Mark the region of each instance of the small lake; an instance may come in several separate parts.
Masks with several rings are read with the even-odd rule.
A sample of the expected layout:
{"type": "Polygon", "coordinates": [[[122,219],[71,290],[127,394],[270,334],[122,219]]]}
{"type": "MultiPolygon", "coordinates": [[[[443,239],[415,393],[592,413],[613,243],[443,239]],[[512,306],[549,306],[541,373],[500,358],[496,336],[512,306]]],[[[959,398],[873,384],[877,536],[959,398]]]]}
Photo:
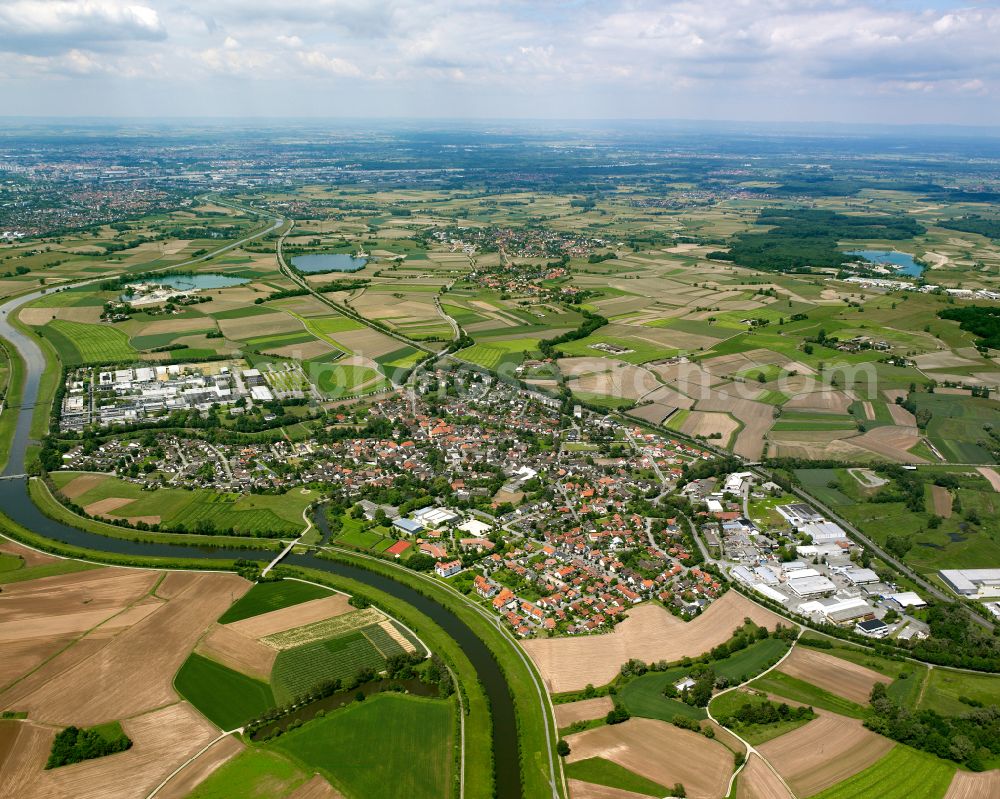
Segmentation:
{"type": "Polygon", "coordinates": [[[187,291],[207,289],[219,289],[249,283],[249,279],[209,273],[186,275],[170,275],[145,279],[133,282],[129,286],[147,285],[152,284],[168,286],[179,291],[187,291]]]}
{"type": "Polygon", "coordinates": [[[349,254],[317,253],[304,255],[294,256],[291,260],[292,265],[298,270],[305,273],[340,272],[355,272],[364,268],[368,261],[366,258],[360,258],[349,254]]]}
{"type": "Polygon", "coordinates": [[[865,260],[877,264],[885,264],[897,267],[893,272],[918,277],[923,273],[923,267],[915,261],[913,256],[907,253],[895,251],[871,250],[848,251],[847,255],[858,255],[865,260]]]}

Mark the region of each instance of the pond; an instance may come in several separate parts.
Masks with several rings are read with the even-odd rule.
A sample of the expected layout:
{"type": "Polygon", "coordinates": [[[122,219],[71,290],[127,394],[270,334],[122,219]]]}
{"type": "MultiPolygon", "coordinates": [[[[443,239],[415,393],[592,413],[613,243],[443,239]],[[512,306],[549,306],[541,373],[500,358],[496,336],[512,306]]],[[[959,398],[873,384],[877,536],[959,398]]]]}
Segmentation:
{"type": "Polygon", "coordinates": [[[234,277],[212,273],[200,273],[187,275],[166,275],[162,277],[150,278],[136,281],[126,286],[126,293],[130,295],[132,287],[143,285],[157,285],[166,286],[181,291],[188,291],[208,289],[219,289],[249,283],[250,279],[234,277]]]}
{"type": "Polygon", "coordinates": [[[292,257],[291,262],[295,269],[305,273],[340,272],[356,272],[364,268],[368,261],[366,258],[360,258],[350,254],[317,253],[292,257]]]}
{"type": "Polygon", "coordinates": [[[847,254],[859,256],[865,260],[875,264],[894,266],[897,273],[918,277],[922,274],[924,267],[917,263],[911,254],[896,251],[874,250],[847,251],[847,254]]]}

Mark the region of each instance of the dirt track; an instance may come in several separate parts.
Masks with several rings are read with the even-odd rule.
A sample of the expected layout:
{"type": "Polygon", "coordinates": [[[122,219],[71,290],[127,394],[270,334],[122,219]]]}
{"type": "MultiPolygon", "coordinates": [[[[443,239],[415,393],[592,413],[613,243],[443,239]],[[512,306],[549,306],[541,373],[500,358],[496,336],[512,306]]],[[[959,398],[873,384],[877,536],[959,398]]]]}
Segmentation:
{"type": "Polygon", "coordinates": [[[740,775],[738,782],[737,799],[794,799],[772,770],[766,765],[758,755],[752,754],[740,775]]]}
{"type": "Polygon", "coordinates": [[[751,602],[735,591],[730,591],[714,603],[700,616],[689,622],[684,622],[657,605],[645,603],[629,611],[629,615],[612,633],[570,638],[536,639],[525,641],[523,646],[535,663],[550,691],[557,692],[582,689],[588,684],[603,685],[615,677],[622,663],[633,657],[649,662],[662,659],[672,661],[687,656],[696,656],[727,640],[746,617],[771,628],[782,618],[751,602]]]}

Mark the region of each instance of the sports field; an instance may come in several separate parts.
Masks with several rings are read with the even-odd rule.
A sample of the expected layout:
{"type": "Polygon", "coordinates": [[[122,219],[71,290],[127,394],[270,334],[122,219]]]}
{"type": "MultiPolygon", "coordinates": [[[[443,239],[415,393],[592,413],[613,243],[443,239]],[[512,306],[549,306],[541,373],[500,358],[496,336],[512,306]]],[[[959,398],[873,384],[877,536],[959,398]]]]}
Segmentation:
{"type": "Polygon", "coordinates": [[[266,747],[289,755],[297,762],[318,771],[347,796],[368,799],[394,799],[401,796],[410,799],[438,799],[451,795],[453,774],[453,701],[428,699],[393,693],[383,693],[358,702],[281,736],[266,747]]]}

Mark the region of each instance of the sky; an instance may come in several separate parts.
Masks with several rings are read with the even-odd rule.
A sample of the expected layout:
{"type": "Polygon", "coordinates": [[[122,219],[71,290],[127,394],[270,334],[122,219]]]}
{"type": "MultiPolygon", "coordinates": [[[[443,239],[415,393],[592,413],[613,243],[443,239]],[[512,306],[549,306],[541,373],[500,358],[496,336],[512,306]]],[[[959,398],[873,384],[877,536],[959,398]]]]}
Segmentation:
{"type": "Polygon", "coordinates": [[[508,119],[680,119],[913,124],[1000,125],[1000,2],[927,0],[417,0],[0,0],[0,116],[286,117],[508,119]]]}

